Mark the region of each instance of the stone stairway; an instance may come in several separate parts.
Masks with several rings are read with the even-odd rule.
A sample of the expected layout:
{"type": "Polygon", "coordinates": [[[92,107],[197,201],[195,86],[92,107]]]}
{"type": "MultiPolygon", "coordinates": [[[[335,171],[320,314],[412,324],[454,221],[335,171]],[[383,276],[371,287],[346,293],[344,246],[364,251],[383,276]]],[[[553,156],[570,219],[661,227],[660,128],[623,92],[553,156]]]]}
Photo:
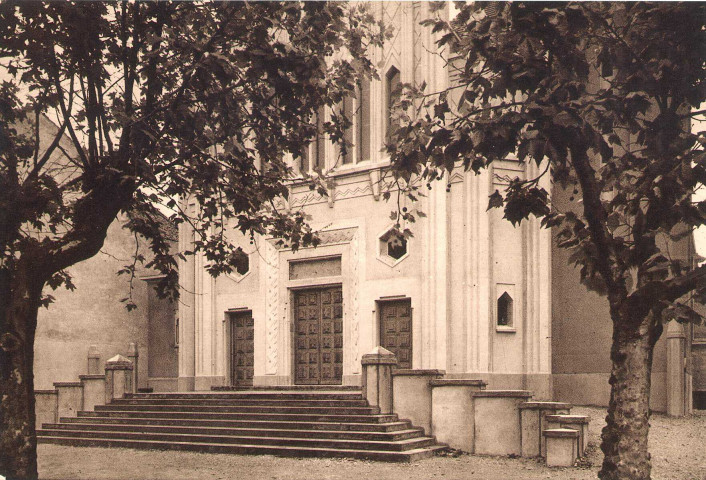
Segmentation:
{"type": "Polygon", "coordinates": [[[62,417],[58,423],[45,423],[37,432],[38,442],[68,445],[184,450],[203,452],[245,454],[265,454],[287,456],[341,457],[404,462],[429,457],[437,450],[445,448],[418,428],[392,414],[380,415],[378,407],[370,407],[359,391],[347,389],[305,390],[282,389],[278,390],[258,389],[249,391],[197,393],[147,393],[129,394],[106,405],[96,406],[94,411],[79,411],[77,417],[62,417]]]}

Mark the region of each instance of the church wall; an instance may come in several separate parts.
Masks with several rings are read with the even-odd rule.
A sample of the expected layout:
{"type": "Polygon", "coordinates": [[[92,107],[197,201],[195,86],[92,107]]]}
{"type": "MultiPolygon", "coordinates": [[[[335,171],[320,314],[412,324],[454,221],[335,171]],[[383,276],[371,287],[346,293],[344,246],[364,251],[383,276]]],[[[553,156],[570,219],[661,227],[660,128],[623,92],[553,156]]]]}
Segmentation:
{"type": "MultiPolygon", "coordinates": [[[[610,386],[608,382],[611,368],[610,351],[612,340],[612,323],[610,319],[608,302],[606,298],[586,289],[580,282],[579,268],[568,264],[568,251],[552,245],[552,287],[553,291],[552,314],[552,366],[555,400],[581,404],[607,406],[610,398],[610,386]]],[[[666,411],[666,338],[663,334],[654,349],[651,398],[649,403],[654,411],[666,411]]],[[[575,202],[569,202],[571,192],[555,187],[553,193],[553,200],[559,209],[577,208],[575,202]]]]}
{"type": "Polygon", "coordinates": [[[96,256],[73,266],[68,269],[76,288],[73,292],[61,288],[54,291],[47,287],[44,293],[55,297],[55,301],[46,309],[40,308],[35,343],[35,390],[53,389],[53,382],[77,382],[79,375],[87,374],[87,357],[89,346],[95,345],[100,353],[100,365],[116,354],[126,355],[129,343],[136,343],[143,361],[138,363],[139,387],[147,386],[147,327],[148,319],[147,284],[138,278],[134,280],[133,300],[139,307],[130,313],[119,300],[129,295],[128,275],[117,276],[117,271],[129,264],[134,253],[134,237],[122,227],[119,220],[110,225],[103,249],[96,256]]]}

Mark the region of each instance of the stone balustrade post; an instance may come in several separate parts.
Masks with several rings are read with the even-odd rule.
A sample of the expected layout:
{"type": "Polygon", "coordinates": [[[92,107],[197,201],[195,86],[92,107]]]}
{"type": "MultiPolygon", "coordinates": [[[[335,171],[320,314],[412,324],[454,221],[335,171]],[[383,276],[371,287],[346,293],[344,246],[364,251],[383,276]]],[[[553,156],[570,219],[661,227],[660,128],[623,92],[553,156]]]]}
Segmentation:
{"type": "Polygon", "coordinates": [[[370,353],[363,355],[361,362],[363,368],[362,377],[363,397],[368,401],[370,405],[380,407],[380,414],[388,414],[392,413],[393,406],[392,391],[392,367],[397,364],[396,356],[391,352],[380,346],[374,348],[370,353]]]}
{"type": "Polygon", "coordinates": [[[685,373],[685,351],[686,337],[683,326],[672,319],[667,325],[666,332],[667,354],[667,373],[666,377],[667,381],[667,414],[671,416],[682,416],[686,415],[685,382],[686,378],[685,373]]]}
{"type": "Polygon", "coordinates": [[[131,392],[136,394],[138,386],[138,365],[139,353],[138,348],[136,343],[131,342],[128,347],[128,351],[127,358],[131,361],[133,365],[132,378],[132,388],[131,392]]]}
{"type": "Polygon", "coordinates": [[[90,345],[88,352],[88,375],[97,375],[101,374],[100,369],[100,354],[96,345],[90,345]]]}
{"type": "Polygon", "coordinates": [[[125,394],[133,391],[132,383],[133,377],[133,366],[132,362],[122,355],[116,355],[107,361],[105,365],[105,396],[106,404],[110,403],[113,399],[119,398],[123,398],[125,394]]]}

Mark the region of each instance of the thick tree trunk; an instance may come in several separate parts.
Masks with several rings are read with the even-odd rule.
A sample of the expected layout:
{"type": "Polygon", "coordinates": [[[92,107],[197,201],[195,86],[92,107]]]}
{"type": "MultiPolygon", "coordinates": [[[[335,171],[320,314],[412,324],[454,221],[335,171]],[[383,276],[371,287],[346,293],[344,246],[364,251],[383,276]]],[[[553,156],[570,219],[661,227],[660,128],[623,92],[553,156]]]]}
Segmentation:
{"type": "Polygon", "coordinates": [[[43,282],[37,279],[36,273],[26,267],[12,268],[0,268],[0,473],[9,479],[34,479],[38,477],[37,466],[35,423],[35,407],[33,377],[34,340],[43,282]]]}
{"type": "Polygon", "coordinates": [[[613,344],[611,349],[612,371],[610,379],[611,393],[606,425],[603,430],[601,447],[605,456],[599,476],[602,480],[633,479],[649,479],[651,469],[650,456],[648,450],[649,412],[649,400],[651,381],[652,356],[656,332],[649,319],[644,319],[637,327],[627,326],[625,321],[614,322],[613,344]]]}

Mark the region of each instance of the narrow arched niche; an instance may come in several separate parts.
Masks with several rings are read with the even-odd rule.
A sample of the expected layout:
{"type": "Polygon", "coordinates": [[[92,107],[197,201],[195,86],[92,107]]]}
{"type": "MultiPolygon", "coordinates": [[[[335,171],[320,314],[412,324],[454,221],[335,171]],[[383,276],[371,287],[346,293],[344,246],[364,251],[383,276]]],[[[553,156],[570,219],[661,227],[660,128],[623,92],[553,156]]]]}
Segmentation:
{"type": "Polygon", "coordinates": [[[497,325],[500,326],[509,327],[513,326],[513,300],[511,296],[505,291],[497,300],[497,325]]]}

